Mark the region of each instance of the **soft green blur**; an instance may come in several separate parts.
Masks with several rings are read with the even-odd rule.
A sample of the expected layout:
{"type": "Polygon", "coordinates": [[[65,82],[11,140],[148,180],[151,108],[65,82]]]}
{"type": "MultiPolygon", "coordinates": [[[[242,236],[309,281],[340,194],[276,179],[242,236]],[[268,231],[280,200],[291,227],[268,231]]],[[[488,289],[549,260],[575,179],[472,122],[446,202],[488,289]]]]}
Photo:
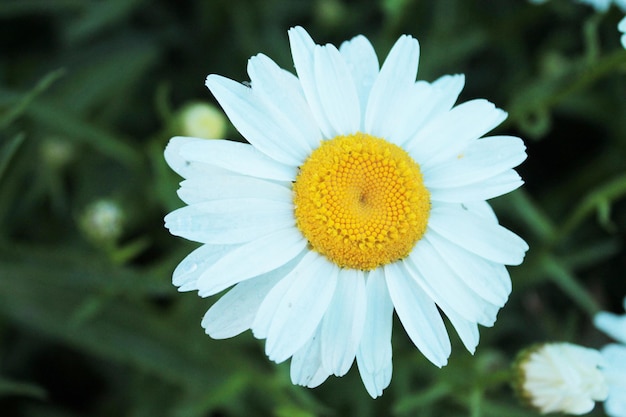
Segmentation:
{"type": "MultiPolygon", "coordinates": [[[[1,0],[0,5],[0,415],[7,417],[131,416],[218,417],[241,416],[309,417],[316,416],[470,416],[517,417],[537,415],[519,403],[508,384],[510,362],[519,350],[541,341],[567,341],[598,348],[609,341],[592,327],[590,318],[599,309],[619,312],[626,285],[626,51],[620,45],[616,26],[622,15],[614,8],[604,15],[571,0],[554,0],[538,6],[522,0],[293,0],[180,0],[1,0]],[[216,298],[202,299],[194,293],[178,293],[169,280],[176,264],[197,245],[171,235],[163,228],[163,215],[182,205],[175,193],[180,178],[165,165],[162,152],[170,136],[181,134],[181,113],[191,102],[216,103],[203,83],[207,74],[216,73],[245,82],[247,57],[262,52],[293,72],[286,29],[302,24],[318,43],[338,43],[360,33],[369,37],[382,60],[400,33],[416,36],[421,44],[420,79],[431,81],[447,73],[466,73],[466,86],[460,101],[484,97],[510,113],[507,121],[494,132],[524,137],[530,157],[518,170],[528,183],[520,190],[492,202],[503,224],[527,240],[531,248],[523,266],[510,268],[514,291],[493,328],[481,328],[481,342],[474,356],[467,353],[451,327],[453,350],[448,367],[436,369],[411,344],[398,321],[394,325],[394,376],[382,399],[369,398],[354,367],[345,378],[332,378],[313,391],[290,384],[288,363],[277,365],[265,358],[263,344],[248,332],[231,340],[217,341],[205,336],[199,320],[216,298]],[[108,211],[96,211],[102,201],[108,202],[108,211]]],[[[242,140],[229,124],[225,136],[242,140]]],[[[603,416],[601,405],[591,415],[603,416]]]]}

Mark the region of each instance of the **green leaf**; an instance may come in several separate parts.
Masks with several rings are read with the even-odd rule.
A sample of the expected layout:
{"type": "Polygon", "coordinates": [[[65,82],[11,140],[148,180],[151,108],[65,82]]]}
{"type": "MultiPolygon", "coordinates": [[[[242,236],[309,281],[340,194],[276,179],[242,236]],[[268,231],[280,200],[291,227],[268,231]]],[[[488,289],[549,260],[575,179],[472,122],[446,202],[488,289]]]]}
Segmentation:
{"type": "Polygon", "coordinates": [[[1,184],[4,174],[8,168],[10,162],[13,157],[22,143],[24,142],[25,136],[22,132],[8,141],[0,150],[0,182],[1,184]]]}
{"type": "Polygon", "coordinates": [[[11,396],[23,396],[30,397],[41,400],[46,399],[47,395],[44,389],[35,384],[18,381],[0,376],[0,397],[11,396]]]}
{"type": "Polygon", "coordinates": [[[13,104],[9,111],[0,118],[0,130],[5,128],[21,115],[26,110],[33,100],[45,91],[57,80],[65,74],[65,69],[57,69],[57,70],[50,72],[39,81],[32,90],[27,93],[19,95],[18,100],[13,104]]]}

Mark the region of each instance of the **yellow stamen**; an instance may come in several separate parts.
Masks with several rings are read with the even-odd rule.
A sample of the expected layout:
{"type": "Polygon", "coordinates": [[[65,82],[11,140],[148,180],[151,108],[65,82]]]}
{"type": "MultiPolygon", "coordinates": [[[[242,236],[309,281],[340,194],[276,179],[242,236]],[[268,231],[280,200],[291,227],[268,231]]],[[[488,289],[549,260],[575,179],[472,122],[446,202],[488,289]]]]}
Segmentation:
{"type": "Polygon", "coordinates": [[[299,229],[308,240],[311,247],[341,267],[364,270],[370,270],[406,257],[425,233],[430,209],[430,200],[428,191],[424,185],[418,164],[401,148],[380,138],[361,133],[324,140],[320,147],[314,151],[304,163],[293,186],[296,223],[299,229]]]}

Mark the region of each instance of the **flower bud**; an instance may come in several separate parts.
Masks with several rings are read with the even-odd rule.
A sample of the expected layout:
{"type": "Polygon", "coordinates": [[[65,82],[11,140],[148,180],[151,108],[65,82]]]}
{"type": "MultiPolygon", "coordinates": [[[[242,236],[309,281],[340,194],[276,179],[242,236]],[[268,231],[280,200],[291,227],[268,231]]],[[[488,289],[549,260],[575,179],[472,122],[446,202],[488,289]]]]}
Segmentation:
{"type": "Polygon", "coordinates": [[[580,415],[590,412],[594,407],[596,401],[604,401],[607,397],[608,389],[604,374],[599,369],[603,360],[601,354],[596,350],[568,343],[547,343],[534,346],[520,353],[514,365],[515,378],[514,387],[521,398],[529,405],[542,413],[562,412],[567,414],[580,415]]]}
{"type": "Polygon", "coordinates": [[[222,138],[226,130],[226,120],[223,113],[213,105],[198,102],[186,105],[181,111],[179,115],[179,119],[181,132],[178,132],[184,136],[188,136],[198,138],[213,139],[222,138]]]}

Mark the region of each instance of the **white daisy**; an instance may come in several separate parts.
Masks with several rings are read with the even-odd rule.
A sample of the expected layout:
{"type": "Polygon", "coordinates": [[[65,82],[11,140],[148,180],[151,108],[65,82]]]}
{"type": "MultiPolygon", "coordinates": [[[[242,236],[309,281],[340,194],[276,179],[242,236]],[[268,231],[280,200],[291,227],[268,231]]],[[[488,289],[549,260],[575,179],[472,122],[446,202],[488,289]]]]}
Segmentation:
{"type": "MultiPolygon", "coordinates": [[[[622,344],[610,344],[601,349],[601,353],[604,358],[605,364],[602,369],[608,384],[609,394],[604,404],[604,408],[607,415],[611,417],[626,417],[626,315],[619,316],[608,312],[599,312],[594,318],[594,323],[596,327],[604,332],[622,344]]],[[[623,302],[626,311],[626,297],[623,302]]]]}
{"type": "Polygon", "coordinates": [[[586,414],[594,408],[596,401],[602,401],[606,399],[608,390],[606,381],[603,374],[599,368],[603,361],[601,354],[596,350],[568,343],[548,343],[533,347],[526,351],[522,352],[515,366],[516,378],[515,387],[520,396],[530,405],[542,413],[549,413],[560,412],[576,415],[586,414]]]}
{"type": "Polygon", "coordinates": [[[416,80],[419,52],[418,40],[406,35],[398,39],[381,68],[371,43],[362,35],[340,45],[317,46],[305,30],[297,26],[288,31],[297,77],[279,67],[265,55],[252,56],[247,65],[251,83],[245,85],[217,75],[208,76],[206,84],[249,145],[225,140],[211,141],[174,137],[164,153],[171,168],[185,178],[178,193],[187,206],[168,214],[165,222],[171,233],[204,244],[184,259],[174,272],[173,282],[182,291],[197,290],[203,298],[235,286],[209,309],[201,324],[212,338],[230,338],[250,328],[256,338],[266,339],[265,350],[270,359],[279,363],[291,357],[292,382],[314,388],[331,375],[344,376],[356,359],[366,390],[376,398],[390,382],[392,370],[391,331],[394,308],[413,343],[436,367],[446,365],[451,345],[440,311],[446,315],[471,353],[479,343],[478,324],[491,327],[512,286],[505,265],[521,264],[528,245],[499,223],[486,200],[514,190],[524,183],[513,169],[526,158],[524,144],[519,138],[506,136],[481,137],[503,121],[507,114],[484,99],[453,106],[465,82],[462,75],[445,76],[432,83],[416,80]]]}

